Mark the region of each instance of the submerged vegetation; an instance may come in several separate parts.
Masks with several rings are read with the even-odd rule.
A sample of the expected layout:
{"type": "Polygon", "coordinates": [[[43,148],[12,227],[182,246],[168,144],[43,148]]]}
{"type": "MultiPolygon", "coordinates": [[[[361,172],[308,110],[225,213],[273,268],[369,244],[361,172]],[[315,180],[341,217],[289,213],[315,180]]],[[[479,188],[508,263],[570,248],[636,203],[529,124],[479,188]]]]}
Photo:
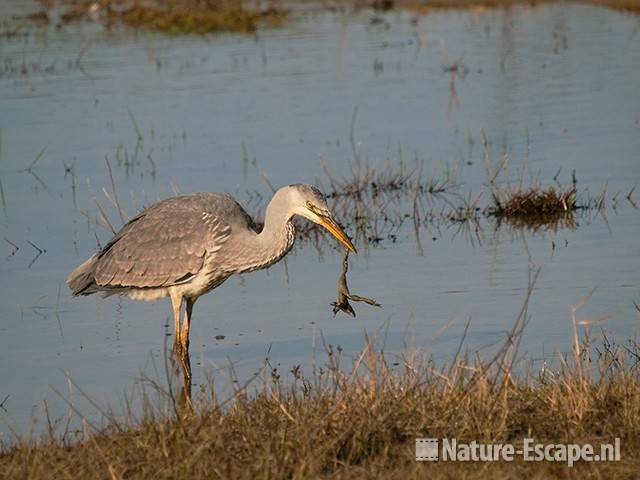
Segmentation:
{"type": "MultiPolygon", "coordinates": [[[[363,348],[346,368],[341,346],[325,345],[326,361],[309,375],[296,365],[285,378],[265,360],[264,369],[249,384],[235,384],[233,396],[222,400],[211,381],[191,403],[179,402],[180,395],[154,381],[155,394],[142,396],[143,412],[137,416],[129,406],[125,419],[104,410],[105,424],[99,425],[82,415],[83,430],[62,432],[49,420],[49,434],[38,440],[28,438],[0,447],[0,477],[5,478],[330,478],[423,478],[516,478],[524,476],[542,478],[573,472],[586,478],[632,478],[640,466],[640,346],[633,339],[619,346],[605,336],[595,345],[589,332],[579,342],[577,330],[597,322],[573,317],[575,340],[570,353],[561,353],[541,366],[519,356],[518,348],[527,320],[528,297],[504,344],[488,355],[463,350],[464,335],[457,352],[447,363],[437,364],[422,351],[407,349],[397,356],[385,351],[365,334],[363,348]],[[571,443],[598,445],[620,439],[621,455],[620,461],[578,462],[569,470],[565,462],[524,462],[516,456],[514,463],[415,462],[415,438],[457,438],[459,442],[512,443],[520,447],[525,437],[546,444],[571,443]]],[[[533,272],[529,288],[529,296],[536,276],[533,272]]]]}

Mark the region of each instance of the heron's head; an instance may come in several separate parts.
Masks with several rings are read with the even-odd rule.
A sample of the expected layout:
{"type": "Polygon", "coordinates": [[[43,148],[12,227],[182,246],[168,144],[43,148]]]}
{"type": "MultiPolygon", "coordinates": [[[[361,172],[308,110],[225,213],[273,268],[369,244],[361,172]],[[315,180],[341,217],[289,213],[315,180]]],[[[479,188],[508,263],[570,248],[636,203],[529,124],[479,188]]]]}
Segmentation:
{"type": "Polygon", "coordinates": [[[290,200],[293,206],[293,213],[309,220],[324,227],[336,237],[340,243],[353,252],[357,253],[356,249],[349,238],[338,223],[334,218],[327,205],[324,195],[315,187],[309,185],[299,184],[289,185],[290,193],[290,200]]]}

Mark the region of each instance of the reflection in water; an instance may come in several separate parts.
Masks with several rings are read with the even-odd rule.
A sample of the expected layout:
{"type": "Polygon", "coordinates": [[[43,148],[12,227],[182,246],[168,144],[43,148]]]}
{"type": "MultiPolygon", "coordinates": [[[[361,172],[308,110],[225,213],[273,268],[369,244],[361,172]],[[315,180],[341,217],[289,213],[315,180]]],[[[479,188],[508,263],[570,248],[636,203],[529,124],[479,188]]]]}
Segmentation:
{"type": "MultiPolygon", "coordinates": [[[[541,217],[535,221],[522,216],[504,217],[497,217],[494,226],[494,233],[503,227],[507,227],[515,231],[521,231],[525,230],[529,233],[550,232],[556,234],[562,229],[569,229],[573,230],[577,228],[577,224],[573,212],[568,212],[559,216],[541,217]]],[[[600,212],[603,217],[605,212],[600,212]]]]}
{"type": "Polygon", "coordinates": [[[449,74],[449,93],[447,111],[447,122],[448,124],[454,107],[459,107],[460,103],[456,87],[456,81],[458,76],[463,79],[468,74],[469,70],[463,62],[462,57],[453,62],[450,61],[448,51],[445,43],[441,41],[442,54],[443,58],[443,68],[444,72],[449,74]]]}

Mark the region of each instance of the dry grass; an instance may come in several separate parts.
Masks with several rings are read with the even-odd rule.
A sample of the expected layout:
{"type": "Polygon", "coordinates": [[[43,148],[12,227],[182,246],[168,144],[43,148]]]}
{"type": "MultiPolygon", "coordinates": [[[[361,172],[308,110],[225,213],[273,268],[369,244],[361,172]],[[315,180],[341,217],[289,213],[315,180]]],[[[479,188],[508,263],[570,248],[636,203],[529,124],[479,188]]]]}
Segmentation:
{"type": "Polygon", "coordinates": [[[575,188],[564,192],[557,192],[554,187],[542,188],[531,187],[527,189],[519,189],[512,192],[508,192],[506,198],[500,198],[497,193],[494,196],[495,205],[494,212],[496,216],[502,216],[543,217],[555,217],[563,215],[575,209],[575,188]]]}
{"type": "Polygon", "coordinates": [[[515,183],[508,173],[509,157],[505,155],[496,164],[490,160],[490,153],[488,142],[484,138],[484,159],[488,182],[488,189],[492,202],[483,209],[484,214],[496,219],[496,229],[505,223],[516,229],[525,229],[533,231],[555,229],[562,227],[575,228],[577,224],[574,215],[576,211],[601,210],[604,206],[605,187],[600,200],[595,199],[589,196],[580,204],[577,200],[577,182],[575,170],[572,173],[570,186],[563,186],[558,182],[559,170],[553,179],[557,186],[543,186],[536,179],[525,186],[525,177],[528,172],[526,158],[515,183]]]}
{"type": "MultiPolygon", "coordinates": [[[[286,19],[287,12],[272,1],[268,7],[259,7],[253,2],[249,8],[243,1],[224,0],[123,0],[65,0],[59,21],[65,23],[92,18],[101,21],[107,25],[121,24],[131,27],[165,32],[175,34],[203,34],[220,31],[253,32],[263,23],[278,25],[286,19]]],[[[44,2],[42,11],[31,17],[36,20],[47,20],[49,16],[48,11],[52,6],[49,2],[44,2]]]]}
{"type": "Polygon", "coordinates": [[[532,463],[469,465],[449,463],[418,465],[413,458],[415,437],[452,438],[490,442],[521,442],[524,437],[532,437],[541,442],[600,443],[621,437],[623,461],[616,463],[577,464],[575,474],[595,478],[615,475],[632,477],[640,467],[640,387],[637,368],[620,366],[621,350],[604,353],[598,381],[581,375],[579,371],[565,364],[560,371],[522,380],[506,374],[497,378],[488,372],[485,364],[466,365],[462,361],[447,369],[407,364],[401,373],[392,372],[384,355],[368,347],[362,352],[367,374],[353,375],[327,370],[310,379],[297,377],[289,388],[274,381],[253,397],[238,396],[230,408],[224,409],[214,402],[192,416],[179,419],[172,417],[115,426],[74,445],[52,440],[6,448],[0,456],[0,474],[4,478],[226,478],[392,477],[421,476],[484,478],[488,475],[508,477],[557,475],[568,470],[562,464],[532,463]]]}
{"type": "Polygon", "coordinates": [[[273,369],[250,394],[245,385],[227,403],[218,399],[211,388],[202,391],[196,409],[179,411],[170,391],[164,397],[172,400],[164,407],[147,404],[141,419],[112,420],[97,433],[88,433],[77,442],[53,434],[38,441],[23,441],[0,450],[0,478],[112,478],[425,478],[545,478],[560,476],[568,478],[634,478],[640,468],[640,345],[632,341],[624,345],[613,345],[606,337],[596,346],[577,339],[577,329],[593,323],[587,320],[574,320],[576,341],[570,354],[559,354],[556,360],[535,373],[518,356],[518,347],[527,317],[528,297],[504,345],[484,360],[477,354],[456,354],[450,363],[438,365],[418,351],[406,351],[400,358],[386,354],[365,335],[364,348],[348,369],[341,367],[341,349],[326,345],[327,363],[307,377],[295,366],[287,382],[273,369]],[[618,462],[580,462],[571,469],[559,462],[419,463],[414,460],[415,437],[457,438],[461,441],[508,442],[519,443],[527,436],[544,443],[611,443],[616,436],[621,439],[622,460],[618,462]]]}

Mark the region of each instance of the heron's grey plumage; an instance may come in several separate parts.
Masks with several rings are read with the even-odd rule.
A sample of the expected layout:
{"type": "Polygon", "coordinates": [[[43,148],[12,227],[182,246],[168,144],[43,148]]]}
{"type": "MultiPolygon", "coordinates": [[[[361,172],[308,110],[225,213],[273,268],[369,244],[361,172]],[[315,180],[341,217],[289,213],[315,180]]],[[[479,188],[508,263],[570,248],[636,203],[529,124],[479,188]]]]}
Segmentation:
{"type": "MultiPolygon", "coordinates": [[[[207,258],[216,254],[227,241],[233,228],[255,228],[253,221],[231,196],[213,193],[197,193],[190,195],[171,198],[152,205],[127,223],[102,250],[70,275],[68,282],[74,294],[90,294],[100,290],[108,292],[131,288],[137,289],[160,288],[182,284],[188,281],[201,271],[207,258]]],[[[224,272],[225,265],[221,264],[217,269],[224,272]]]]}
{"type": "MultiPolygon", "coordinates": [[[[324,197],[315,187],[298,184],[282,188],[275,193],[266,210],[264,227],[259,233],[252,219],[232,197],[217,193],[199,193],[171,198],[150,206],[128,222],[101,251],[92,256],[69,275],[67,282],[74,295],[88,295],[100,291],[106,294],[125,294],[135,299],[152,300],[168,296],[172,299],[177,328],[179,326],[180,305],[186,300],[188,317],[196,299],[225,281],[230,275],[265,268],[280,260],[293,246],[295,239],[295,228],[291,218],[297,214],[323,224],[349,248],[354,249],[347,237],[330,215],[324,197]]],[[[188,339],[188,319],[185,333],[188,339]]]]}

